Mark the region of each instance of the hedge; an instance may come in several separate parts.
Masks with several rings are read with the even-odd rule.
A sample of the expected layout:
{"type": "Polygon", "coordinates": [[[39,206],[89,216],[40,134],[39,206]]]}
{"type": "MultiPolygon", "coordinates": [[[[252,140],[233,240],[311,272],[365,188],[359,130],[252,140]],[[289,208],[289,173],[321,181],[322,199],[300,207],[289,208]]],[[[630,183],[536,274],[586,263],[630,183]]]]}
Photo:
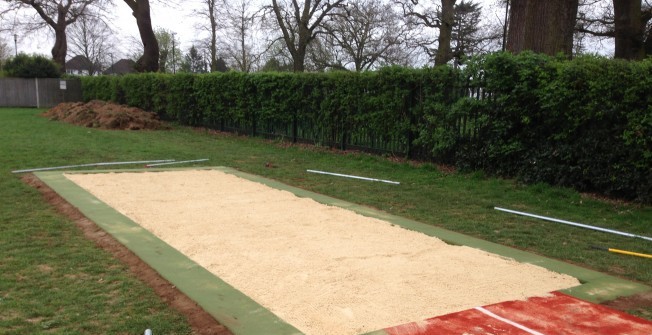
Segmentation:
{"type": "Polygon", "coordinates": [[[261,73],[247,74],[235,72],[197,75],[183,74],[137,74],[118,77],[85,77],[82,82],[85,99],[111,100],[157,112],[162,118],[183,124],[244,133],[256,136],[277,137],[346,149],[356,149],[397,154],[412,158],[454,164],[461,169],[479,169],[495,175],[518,178],[527,182],[545,182],[647,203],[652,202],[652,59],[640,62],[627,62],[594,57],[582,57],[570,61],[528,53],[517,55],[498,53],[473,59],[461,70],[446,67],[415,69],[392,67],[365,73],[338,72],[301,74],[285,73],[261,73]]]}

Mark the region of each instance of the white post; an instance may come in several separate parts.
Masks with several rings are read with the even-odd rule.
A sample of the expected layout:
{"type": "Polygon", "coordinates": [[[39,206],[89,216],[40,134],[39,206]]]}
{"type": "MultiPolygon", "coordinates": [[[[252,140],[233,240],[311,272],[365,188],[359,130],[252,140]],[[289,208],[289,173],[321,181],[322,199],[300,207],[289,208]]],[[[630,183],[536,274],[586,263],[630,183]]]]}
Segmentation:
{"type": "Polygon", "coordinates": [[[644,240],[652,241],[652,237],[649,237],[610,229],[594,226],[579,223],[558,219],[539,215],[507,209],[498,207],[494,207],[495,210],[501,211],[514,214],[525,216],[568,225],[599,231],[614,234],[628,237],[646,239],[644,240]]]}

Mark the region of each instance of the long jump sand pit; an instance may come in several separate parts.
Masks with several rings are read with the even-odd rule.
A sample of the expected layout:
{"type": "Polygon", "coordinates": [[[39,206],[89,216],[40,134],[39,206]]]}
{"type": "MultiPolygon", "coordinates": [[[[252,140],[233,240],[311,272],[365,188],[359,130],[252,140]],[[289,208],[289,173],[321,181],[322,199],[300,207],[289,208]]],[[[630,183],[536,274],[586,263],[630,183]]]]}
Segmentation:
{"type": "Polygon", "coordinates": [[[520,300],[579,285],[578,279],[536,266],[522,263],[466,246],[453,246],[433,237],[394,225],[389,222],[361,215],[352,211],[328,205],[217,170],[187,170],[183,171],[65,174],[67,178],[118,211],[305,334],[359,334],[475,307],[511,300],[520,300]]]}

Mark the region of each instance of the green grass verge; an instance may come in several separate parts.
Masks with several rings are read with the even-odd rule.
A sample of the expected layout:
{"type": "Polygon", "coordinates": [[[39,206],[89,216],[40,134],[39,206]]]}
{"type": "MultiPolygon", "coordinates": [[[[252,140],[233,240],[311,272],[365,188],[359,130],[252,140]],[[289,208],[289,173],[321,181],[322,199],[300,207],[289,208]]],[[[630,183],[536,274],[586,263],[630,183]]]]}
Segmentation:
{"type": "MultiPolygon", "coordinates": [[[[151,327],[155,334],[185,334],[191,332],[183,317],[166,307],[151,290],[128,273],[126,267],[85,239],[72,222],[58,214],[44,202],[38,192],[20,181],[11,171],[17,169],[98,162],[173,158],[178,160],[210,158],[210,165],[226,166],[355,203],[371,206],[391,213],[513,247],[580,265],[613,275],[652,285],[652,260],[614,254],[591,249],[592,244],[652,254],[652,242],[586,230],[494,211],[493,205],[645,235],[652,235],[652,207],[598,201],[569,190],[540,185],[526,186],[510,180],[487,178],[482,174],[444,173],[431,164],[415,165],[365,154],[335,152],[323,149],[289,146],[280,142],[213,134],[179,127],[169,131],[146,132],[106,131],[83,128],[51,121],[38,116],[40,111],[33,109],[0,109],[0,287],[0,328],[5,333],[110,334],[139,333],[151,327]],[[306,168],[399,181],[399,186],[305,173],[306,168]],[[265,167],[269,161],[276,167],[265,167]]],[[[641,308],[631,312],[652,320],[652,308],[641,308]]]]}

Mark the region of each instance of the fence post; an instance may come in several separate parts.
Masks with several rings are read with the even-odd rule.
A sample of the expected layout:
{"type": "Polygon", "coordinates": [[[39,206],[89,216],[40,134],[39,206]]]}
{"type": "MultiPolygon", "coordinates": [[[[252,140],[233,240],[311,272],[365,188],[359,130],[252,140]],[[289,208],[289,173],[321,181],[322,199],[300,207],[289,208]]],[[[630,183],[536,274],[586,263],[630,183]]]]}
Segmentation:
{"type": "Polygon", "coordinates": [[[37,108],[40,108],[40,96],[39,89],[38,78],[35,78],[36,97],[36,102],[37,108]]]}
{"type": "Polygon", "coordinates": [[[298,129],[297,112],[295,111],[293,115],[292,133],[293,143],[297,143],[298,137],[298,129]]]}

